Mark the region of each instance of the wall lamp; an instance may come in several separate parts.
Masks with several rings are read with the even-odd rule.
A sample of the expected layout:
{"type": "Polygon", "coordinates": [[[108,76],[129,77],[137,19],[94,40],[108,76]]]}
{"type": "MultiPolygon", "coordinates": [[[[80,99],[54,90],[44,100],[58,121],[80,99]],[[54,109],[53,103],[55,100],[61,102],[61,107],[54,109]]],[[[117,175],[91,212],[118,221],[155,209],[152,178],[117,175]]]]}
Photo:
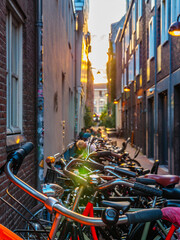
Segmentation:
{"type": "Polygon", "coordinates": [[[142,96],[137,96],[137,99],[142,99],[144,97],[142,96]]]}
{"type": "Polygon", "coordinates": [[[124,86],[124,92],[130,92],[130,87],[128,86],[124,86]]]}
{"type": "Polygon", "coordinates": [[[168,33],[173,36],[180,36],[180,21],[179,23],[180,13],[177,18],[177,22],[172,23],[169,28],[168,33]]]}
{"type": "Polygon", "coordinates": [[[113,103],[116,104],[118,104],[118,101],[115,99],[113,103]]]}
{"type": "Polygon", "coordinates": [[[154,92],[155,88],[151,88],[148,90],[150,93],[154,92]]]}

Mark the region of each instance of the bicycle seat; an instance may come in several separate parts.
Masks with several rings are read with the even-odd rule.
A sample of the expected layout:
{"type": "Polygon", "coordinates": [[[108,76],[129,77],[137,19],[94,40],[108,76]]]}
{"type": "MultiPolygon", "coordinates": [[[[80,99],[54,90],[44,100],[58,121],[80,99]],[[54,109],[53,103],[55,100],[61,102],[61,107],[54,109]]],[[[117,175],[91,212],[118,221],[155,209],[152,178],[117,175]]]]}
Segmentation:
{"type": "Polygon", "coordinates": [[[128,211],[130,207],[130,202],[125,201],[123,202],[116,202],[103,200],[102,202],[101,200],[101,204],[105,207],[109,207],[114,208],[119,211],[122,210],[123,212],[123,213],[128,211]]]}
{"type": "Polygon", "coordinates": [[[148,174],[144,176],[144,178],[148,178],[153,179],[159,184],[164,187],[169,187],[171,186],[179,183],[179,176],[175,175],[162,175],[152,174],[148,174]]]}

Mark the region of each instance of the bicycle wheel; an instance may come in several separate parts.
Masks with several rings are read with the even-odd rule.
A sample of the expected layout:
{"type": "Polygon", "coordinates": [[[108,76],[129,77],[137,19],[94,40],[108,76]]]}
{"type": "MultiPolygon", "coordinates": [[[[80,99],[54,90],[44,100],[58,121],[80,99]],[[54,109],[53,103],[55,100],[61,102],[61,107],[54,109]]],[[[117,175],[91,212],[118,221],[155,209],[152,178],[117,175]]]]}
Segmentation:
{"type": "Polygon", "coordinates": [[[16,229],[15,231],[20,237],[24,239],[29,240],[35,239],[38,240],[38,239],[43,240],[48,238],[49,234],[52,224],[52,217],[53,217],[47,210],[44,206],[44,205],[40,203],[38,204],[30,210],[31,213],[28,212],[25,216],[25,218],[28,220],[22,229],[16,229]]]}
{"type": "MultiPolygon", "coordinates": [[[[149,228],[145,230],[145,228],[146,224],[142,223],[141,224],[137,224],[133,229],[128,238],[128,240],[134,240],[138,239],[149,240],[164,240],[166,236],[169,231],[170,227],[169,228],[169,223],[166,221],[161,221],[161,227],[158,225],[156,221],[155,222],[151,222],[149,228]],[[146,237],[143,237],[143,233],[147,232],[146,231],[148,232],[144,235],[148,234],[147,235],[146,237]]],[[[177,239],[175,233],[173,237],[171,240],[173,240],[177,239]]]]}
{"type": "Polygon", "coordinates": [[[134,167],[141,167],[141,165],[138,161],[133,159],[129,159],[128,161],[127,159],[127,164],[134,167]]]}

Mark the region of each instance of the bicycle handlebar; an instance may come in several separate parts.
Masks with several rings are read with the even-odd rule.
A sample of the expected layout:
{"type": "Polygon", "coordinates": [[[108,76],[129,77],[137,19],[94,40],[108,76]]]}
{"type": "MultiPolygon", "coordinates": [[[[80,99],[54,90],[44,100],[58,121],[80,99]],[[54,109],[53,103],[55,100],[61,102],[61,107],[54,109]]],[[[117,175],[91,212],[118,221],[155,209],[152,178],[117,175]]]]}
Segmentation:
{"type": "Polygon", "coordinates": [[[155,221],[153,220],[161,219],[162,217],[162,213],[161,209],[157,208],[155,208],[151,209],[140,210],[137,212],[127,213],[126,215],[128,219],[128,223],[131,224],[141,223],[155,221]]]}
{"type": "Polygon", "coordinates": [[[122,157],[122,155],[120,155],[111,151],[99,151],[97,152],[93,152],[89,154],[88,158],[93,157],[105,157],[112,156],[118,159],[121,159],[122,157]]]}
{"type": "Polygon", "coordinates": [[[99,186],[99,190],[102,190],[110,188],[111,186],[120,185],[121,185],[132,188],[135,190],[137,190],[141,192],[149,194],[151,196],[162,196],[163,194],[162,190],[154,188],[155,187],[150,187],[146,185],[141,184],[136,182],[134,183],[130,182],[120,179],[116,179],[111,181],[110,181],[104,184],[102,184],[99,186]]]}
{"type": "Polygon", "coordinates": [[[24,158],[31,152],[34,146],[33,147],[33,143],[29,142],[28,142],[24,144],[21,148],[14,152],[9,155],[8,160],[12,162],[13,166],[13,173],[16,174],[17,174],[18,171],[22,163],[24,158]]]}
{"type": "Polygon", "coordinates": [[[111,170],[115,172],[120,173],[118,174],[125,176],[123,175],[130,177],[134,177],[135,178],[136,177],[136,173],[134,172],[129,171],[125,169],[118,167],[109,166],[105,166],[104,169],[107,170],[111,170]]]}

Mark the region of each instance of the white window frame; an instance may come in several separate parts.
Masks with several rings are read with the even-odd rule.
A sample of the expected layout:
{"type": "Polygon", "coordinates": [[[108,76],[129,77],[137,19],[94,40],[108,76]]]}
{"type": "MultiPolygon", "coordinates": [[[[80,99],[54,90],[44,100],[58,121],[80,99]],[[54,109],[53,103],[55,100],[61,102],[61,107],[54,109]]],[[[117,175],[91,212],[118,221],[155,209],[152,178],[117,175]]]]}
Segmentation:
{"type": "Polygon", "coordinates": [[[177,17],[180,12],[180,1],[178,0],[171,0],[171,23],[172,23],[177,21],[177,17]]]}
{"type": "Polygon", "coordinates": [[[17,10],[13,12],[9,10],[6,19],[6,68],[7,74],[6,78],[7,84],[7,119],[6,123],[7,129],[7,134],[15,134],[22,133],[23,125],[23,78],[22,80],[23,74],[23,29],[22,22],[18,19],[17,10]],[[14,62],[16,66],[14,72],[12,68],[13,66],[13,51],[12,48],[15,42],[15,48],[16,54],[16,59],[14,59],[14,62]],[[13,24],[15,27],[15,40],[12,39],[13,35],[13,24]],[[16,102],[12,100],[14,96],[16,102]]]}
{"type": "Polygon", "coordinates": [[[138,44],[136,48],[136,53],[135,51],[136,57],[136,76],[140,75],[140,45],[138,44]]]}
{"type": "Polygon", "coordinates": [[[128,85],[127,84],[127,80],[126,67],[124,70],[124,86],[128,85]]]}
{"type": "Polygon", "coordinates": [[[161,34],[162,32],[161,39],[161,45],[163,45],[167,40],[168,42],[168,36],[169,20],[169,10],[168,8],[169,4],[169,0],[161,0],[161,34]]]}
{"type": "Polygon", "coordinates": [[[155,0],[151,0],[151,12],[154,8],[155,6],[155,0]]]}
{"type": "Polygon", "coordinates": [[[135,34],[136,28],[136,1],[133,5],[132,10],[132,36],[134,32],[135,34]]]}
{"type": "Polygon", "coordinates": [[[134,55],[132,55],[129,61],[128,77],[128,84],[130,84],[133,80],[134,82],[134,55]]]}
{"type": "Polygon", "coordinates": [[[154,36],[155,38],[154,30],[155,32],[154,25],[154,15],[149,22],[149,57],[150,59],[154,57],[154,46],[155,42],[154,39],[155,41],[154,36]]]}
{"type": "Polygon", "coordinates": [[[121,80],[121,91],[123,94],[124,90],[124,73],[122,71],[121,80]]]}
{"type": "Polygon", "coordinates": [[[139,20],[142,16],[143,12],[143,0],[138,0],[138,18],[139,20]]]}

